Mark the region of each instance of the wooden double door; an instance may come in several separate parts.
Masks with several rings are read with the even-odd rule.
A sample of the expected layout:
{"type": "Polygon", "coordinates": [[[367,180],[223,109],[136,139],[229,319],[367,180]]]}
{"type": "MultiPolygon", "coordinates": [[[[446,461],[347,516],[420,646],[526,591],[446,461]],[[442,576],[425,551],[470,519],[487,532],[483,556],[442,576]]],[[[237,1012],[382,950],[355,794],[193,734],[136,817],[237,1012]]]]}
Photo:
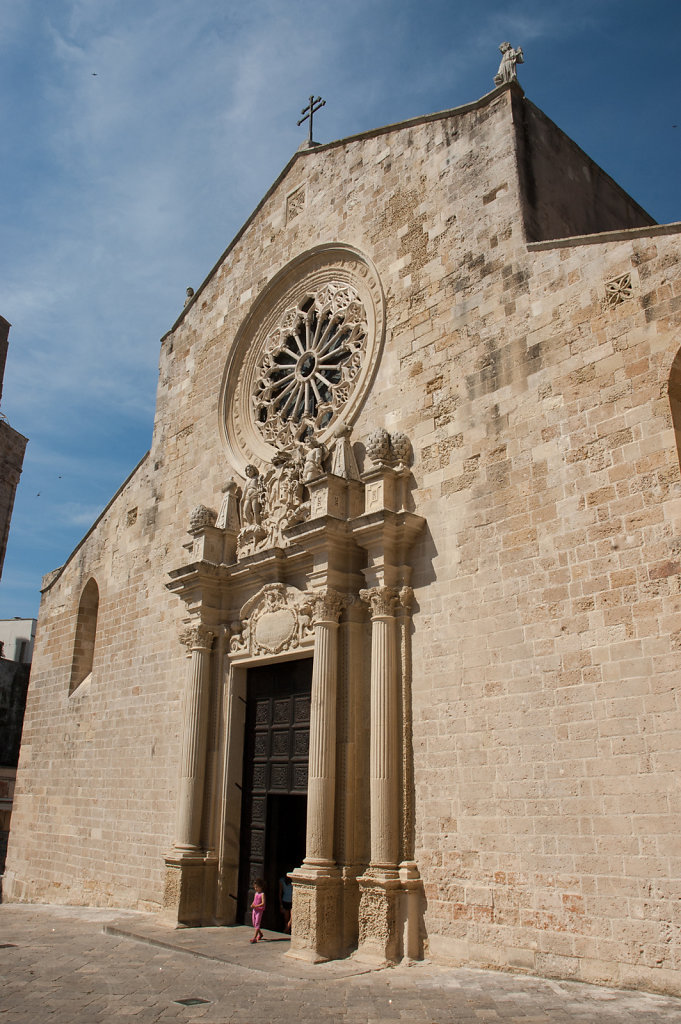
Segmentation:
{"type": "Polygon", "coordinates": [[[242,792],[238,904],[237,917],[240,922],[251,924],[250,906],[253,896],[253,881],[260,877],[265,881],[266,909],[263,921],[264,927],[283,931],[283,921],[279,909],[279,879],[303,862],[305,850],[312,658],[248,669],[242,792]]]}

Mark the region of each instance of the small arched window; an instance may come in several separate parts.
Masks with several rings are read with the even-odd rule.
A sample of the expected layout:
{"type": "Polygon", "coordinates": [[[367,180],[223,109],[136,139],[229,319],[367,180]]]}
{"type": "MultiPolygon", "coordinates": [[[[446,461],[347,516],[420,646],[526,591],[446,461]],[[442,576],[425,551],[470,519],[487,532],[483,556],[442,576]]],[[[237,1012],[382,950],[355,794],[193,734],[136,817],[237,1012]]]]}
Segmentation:
{"type": "Polygon", "coordinates": [[[85,586],[80,600],[77,621],[69,693],[71,693],[89,677],[92,671],[96,635],[99,600],[99,590],[95,581],[92,577],[85,586]]]}

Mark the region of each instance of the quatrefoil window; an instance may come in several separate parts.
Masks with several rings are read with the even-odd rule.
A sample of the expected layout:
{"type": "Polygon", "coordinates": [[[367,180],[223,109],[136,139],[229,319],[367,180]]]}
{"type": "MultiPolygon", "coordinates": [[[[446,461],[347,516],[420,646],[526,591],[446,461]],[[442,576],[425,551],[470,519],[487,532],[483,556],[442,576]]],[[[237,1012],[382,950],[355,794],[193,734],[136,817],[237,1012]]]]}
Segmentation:
{"type": "Polygon", "coordinates": [[[334,420],[351,395],[361,368],[368,332],[366,311],[357,292],[350,284],[331,281],[314,294],[307,293],[297,305],[286,310],[278,327],[270,336],[256,372],[252,398],[256,426],[266,441],[278,447],[322,430],[334,420]]]}

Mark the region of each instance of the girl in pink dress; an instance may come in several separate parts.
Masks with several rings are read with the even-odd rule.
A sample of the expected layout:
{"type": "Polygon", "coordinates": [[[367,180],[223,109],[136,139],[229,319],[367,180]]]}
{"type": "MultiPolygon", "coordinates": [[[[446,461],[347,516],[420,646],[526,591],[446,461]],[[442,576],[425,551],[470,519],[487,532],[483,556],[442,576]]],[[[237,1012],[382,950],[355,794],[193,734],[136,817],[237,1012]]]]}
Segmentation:
{"type": "Polygon", "coordinates": [[[254,898],[251,905],[252,913],[252,921],[255,932],[254,937],[249,941],[254,944],[264,938],[261,928],[261,923],[265,907],[264,881],[259,878],[254,881],[254,898]]]}

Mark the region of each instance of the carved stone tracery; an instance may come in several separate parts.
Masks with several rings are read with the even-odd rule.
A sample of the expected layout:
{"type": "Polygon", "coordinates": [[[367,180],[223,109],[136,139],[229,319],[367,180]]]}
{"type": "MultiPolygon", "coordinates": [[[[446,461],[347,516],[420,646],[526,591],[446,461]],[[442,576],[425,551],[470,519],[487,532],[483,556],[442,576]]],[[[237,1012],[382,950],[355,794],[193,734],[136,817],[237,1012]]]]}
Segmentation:
{"type": "Polygon", "coordinates": [[[220,428],[231,466],[242,476],[247,463],[254,463],[261,473],[271,461],[274,450],[286,448],[315,432],[321,443],[329,444],[339,420],[352,425],[370,387],[383,344],[385,327],[385,299],[376,271],[366,257],[351,246],[336,243],[316,246],[281,269],[260,293],[238,330],[224,372],[220,401],[220,428]]]}
{"type": "Polygon", "coordinates": [[[316,291],[306,293],[297,305],[286,310],[277,329],[270,335],[257,371],[252,398],[256,425],[266,441],[277,447],[283,447],[313,431],[322,430],[330,424],[349,399],[361,367],[368,331],[366,311],[356,289],[346,282],[329,281],[316,291]]]}
{"type": "Polygon", "coordinates": [[[633,296],[633,287],[631,273],[627,272],[610,280],[605,283],[605,298],[607,306],[617,306],[633,296]]]}

